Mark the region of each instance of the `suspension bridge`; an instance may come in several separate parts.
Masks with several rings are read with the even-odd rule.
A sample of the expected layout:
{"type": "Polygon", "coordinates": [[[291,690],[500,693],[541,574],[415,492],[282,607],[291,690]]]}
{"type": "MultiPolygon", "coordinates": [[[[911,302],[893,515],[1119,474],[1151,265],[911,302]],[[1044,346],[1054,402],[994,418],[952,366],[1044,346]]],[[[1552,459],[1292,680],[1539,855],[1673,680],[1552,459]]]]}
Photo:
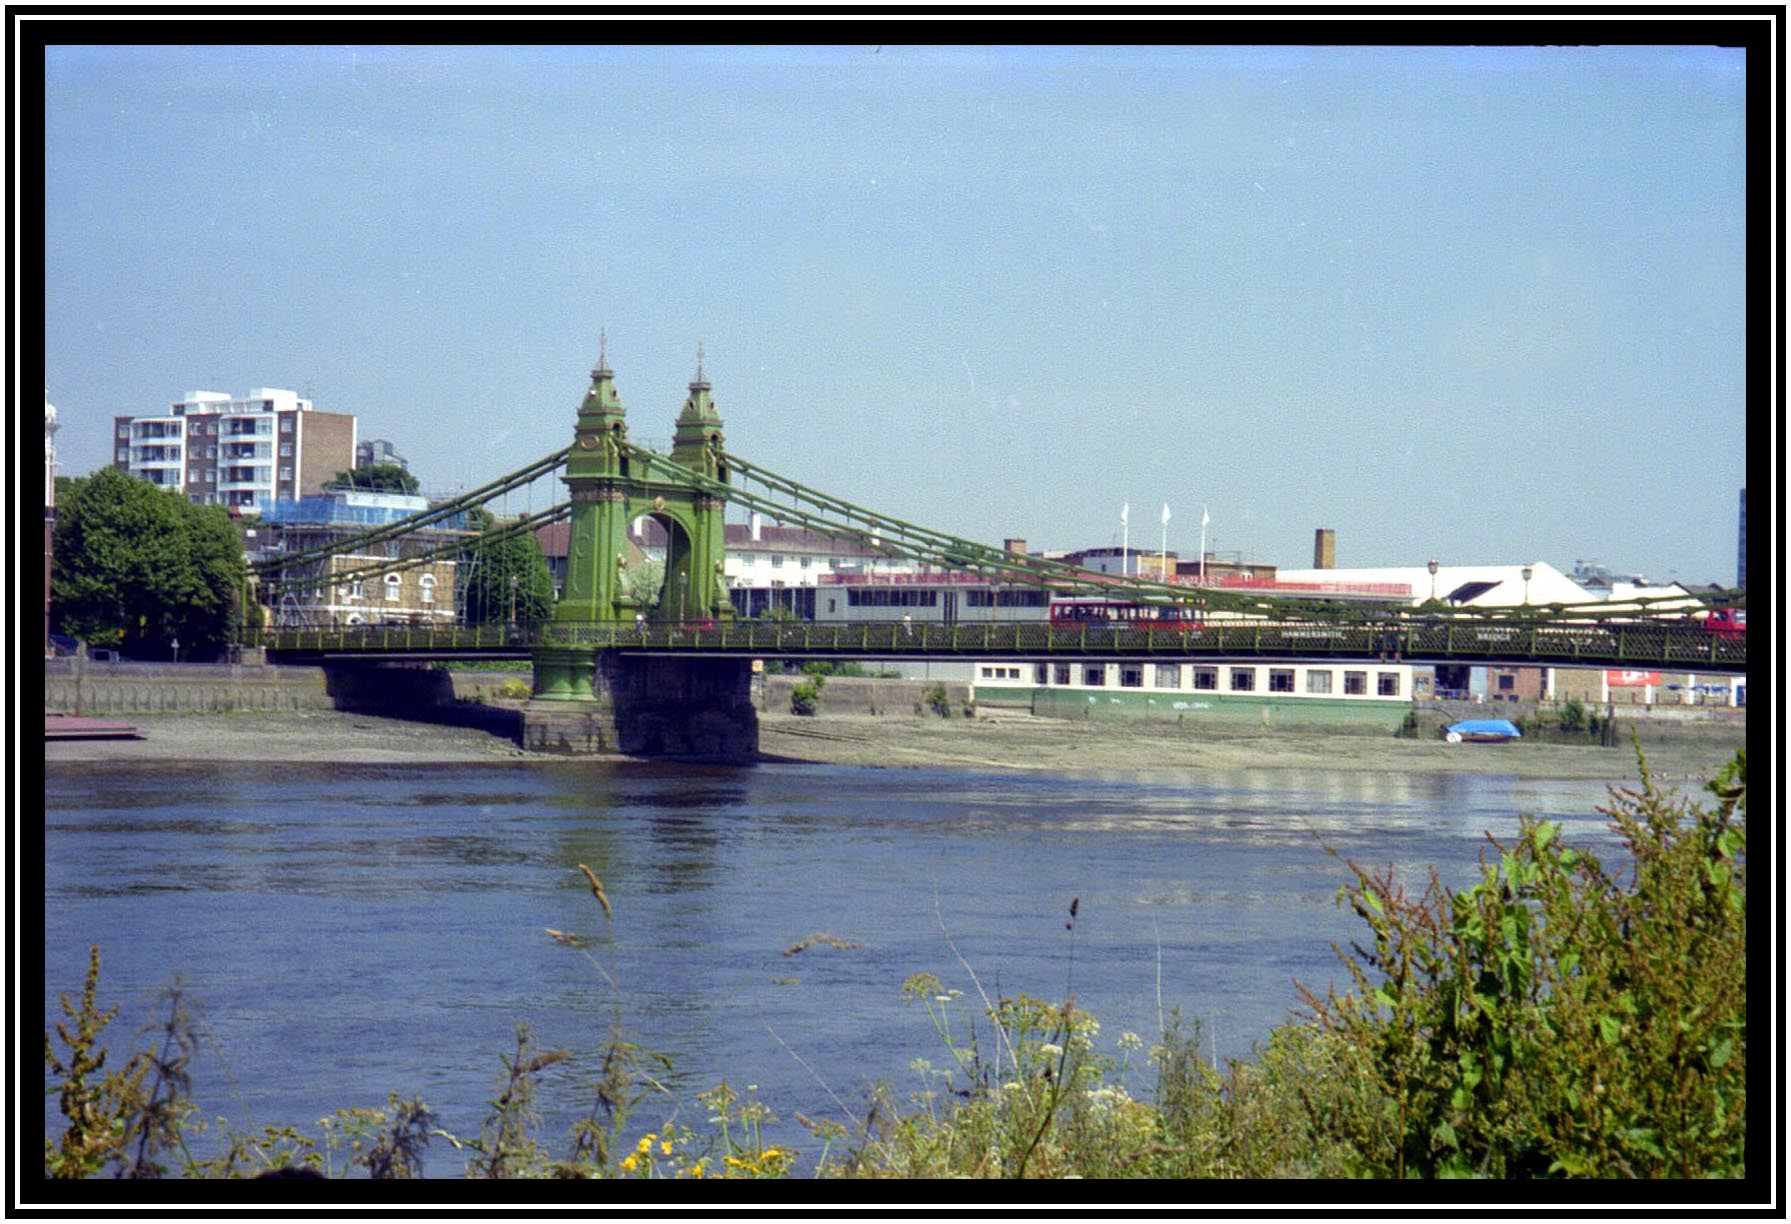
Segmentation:
{"type": "Polygon", "coordinates": [[[748,755],[757,747],[749,664],[752,659],[1332,658],[1420,663],[1655,668],[1735,674],[1746,671],[1746,636],[1717,636],[1698,622],[1640,600],[1618,605],[1431,612],[1372,608],[1103,573],[976,542],[871,510],[767,469],[729,450],[700,356],[667,454],[631,442],[613,372],[602,354],[578,407],[572,443],[483,486],[406,518],[309,548],[265,556],[252,566],[253,604],[277,606],[290,592],[364,581],[455,558],[558,521],[570,520],[565,583],[550,616],[523,624],[464,616],[454,625],[351,626],[269,625],[243,629],[243,640],[277,661],[367,664],[473,658],[528,659],[535,673],[524,741],[538,748],[748,755]],[[943,570],[975,574],[1004,585],[1174,607],[1176,629],[1140,623],[1064,626],[1040,622],[878,623],[757,621],[737,617],[725,580],[725,511],[729,505],[943,570]],[[476,537],[412,546],[432,530],[555,475],[567,489],[567,500],[508,518],[476,537]],[[629,581],[628,525],[645,516],[665,531],[664,577],[656,595],[629,581]]]}

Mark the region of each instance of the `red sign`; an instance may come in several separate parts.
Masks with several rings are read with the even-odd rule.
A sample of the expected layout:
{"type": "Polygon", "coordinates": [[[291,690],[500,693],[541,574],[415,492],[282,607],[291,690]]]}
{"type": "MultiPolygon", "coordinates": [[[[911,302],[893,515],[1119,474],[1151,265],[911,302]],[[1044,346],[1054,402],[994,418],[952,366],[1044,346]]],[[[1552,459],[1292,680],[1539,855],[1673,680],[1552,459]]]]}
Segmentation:
{"type": "Polygon", "coordinates": [[[1661,682],[1661,674],[1655,671],[1606,670],[1606,683],[1612,687],[1634,686],[1659,686],[1661,682]]]}

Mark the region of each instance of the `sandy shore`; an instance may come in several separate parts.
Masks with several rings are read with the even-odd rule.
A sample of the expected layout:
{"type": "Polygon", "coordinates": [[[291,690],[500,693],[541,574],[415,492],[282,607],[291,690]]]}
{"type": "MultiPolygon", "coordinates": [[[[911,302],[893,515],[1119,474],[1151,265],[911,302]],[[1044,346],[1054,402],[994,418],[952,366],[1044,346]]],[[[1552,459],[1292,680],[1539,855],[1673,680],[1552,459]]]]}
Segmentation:
{"type": "MultiPolygon", "coordinates": [[[[1635,763],[1632,750],[1543,744],[1461,745],[1378,736],[1313,733],[1203,734],[1167,727],[1070,722],[1004,715],[973,720],[898,717],[810,719],[768,714],[761,721],[761,749],[766,759],[891,768],[954,768],[1064,772],[1222,771],[1263,768],[1387,772],[1480,772],[1524,777],[1634,781],[1635,763]]],[[[223,715],[140,715],[122,718],[144,732],[143,740],[45,742],[45,764],[117,761],[233,761],[454,764],[565,760],[523,753],[511,740],[478,728],[427,723],[340,711],[223,715]]],[[[1676,782],[1707,777],[1741,746],[1740,731],[1644,736],[1644,746],[1657,777],[1676,782]]]]}

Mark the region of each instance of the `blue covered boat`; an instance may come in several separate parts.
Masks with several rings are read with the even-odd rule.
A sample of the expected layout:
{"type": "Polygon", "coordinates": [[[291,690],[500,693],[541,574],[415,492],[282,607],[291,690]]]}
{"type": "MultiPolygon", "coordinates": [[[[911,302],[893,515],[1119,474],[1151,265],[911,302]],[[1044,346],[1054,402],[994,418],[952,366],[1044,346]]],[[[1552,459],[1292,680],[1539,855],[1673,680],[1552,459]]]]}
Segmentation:
{"type": "Polygon", "coordinates": [[[1513,722],[1503,719],[1470,719],[1455,723],[1445,728],[1445,740],[1450,743],[1504,743],[1521,737],[1521,733],[1513,722]]]}

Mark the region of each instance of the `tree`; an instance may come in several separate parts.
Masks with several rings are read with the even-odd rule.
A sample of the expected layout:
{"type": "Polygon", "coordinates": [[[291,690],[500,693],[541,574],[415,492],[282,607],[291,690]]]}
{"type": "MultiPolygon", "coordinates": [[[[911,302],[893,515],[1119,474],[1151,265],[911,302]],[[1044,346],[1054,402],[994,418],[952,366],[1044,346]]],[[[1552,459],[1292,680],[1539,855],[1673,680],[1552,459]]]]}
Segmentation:
{"type": "Polygon", "coordinates": [[[350,489],[415,495],[420,487],[417,478],[399,464],[381,463],[339,472],[325,485],[331,489],[350,489]]]}
{"type": "Polygon", "coordinates": [[[500,538],[501,525],[493,521],[461,552],[460,579],[466,594],[466,618],[469,623],[537,623],[549,619],[553,611],[553,581],[540,545],[532,533],[526,531],[500,538]]]}
{"type": "Polygon", "coordinates": [[[663,559],[646,558],[622,571],[621,580],[625,593],[638,604],[643,613],[651,613],[659,604],[665,583],[665,563],[663,559]]]}
{"type": "Polygon", "coordinates": [[[52,617],[59,630],[91,643],[118,646],[127,654],[164,658],[178,639],[182,654],[210,654],[230,641],[246,569],[240,530],[221,506],[195,506],[179,496],[113,469],[103,469],[88,478],[70,482],[59,501],[52,571],[52,617]]]}

